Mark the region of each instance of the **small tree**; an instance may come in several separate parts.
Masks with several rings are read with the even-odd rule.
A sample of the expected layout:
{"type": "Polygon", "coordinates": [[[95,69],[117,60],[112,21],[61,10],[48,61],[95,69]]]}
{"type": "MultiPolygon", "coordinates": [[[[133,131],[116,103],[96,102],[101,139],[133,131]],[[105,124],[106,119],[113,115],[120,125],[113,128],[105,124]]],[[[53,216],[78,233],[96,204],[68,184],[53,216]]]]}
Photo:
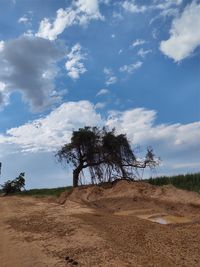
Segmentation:
{"type": "Polygon", "coordinates": [[[145,159],[138,161],[128,141],[127,137],[123,134],[117,135],[114,130],[109,130],[105,128],[100,129],[97,127],[85,127],[73,132],[70,143],[64,145],[56,154],[60,162],[65,162],[68,164],[72,164],[74,168],[73,173],[73,186],[76,187],[79,183],[85,169],[88,168],[92,183],[95,183],[107,181],[111,181],[117,178],[133,179],[138,178],[137,168],[144,169],[147,167],[153,168],[158,164],[158,160],[155,159],[152,149],[148,149],[145,159]]]}
{"type": "Polygon", "coordinates": [[[5,194],[6,195],[18,192],[22,191],[20,190],[25,187],[25,173],[20,173],[20,175],[16,178],[13,180],[9,180],[5,182],[2,186],[2,190],[5,194]]]}

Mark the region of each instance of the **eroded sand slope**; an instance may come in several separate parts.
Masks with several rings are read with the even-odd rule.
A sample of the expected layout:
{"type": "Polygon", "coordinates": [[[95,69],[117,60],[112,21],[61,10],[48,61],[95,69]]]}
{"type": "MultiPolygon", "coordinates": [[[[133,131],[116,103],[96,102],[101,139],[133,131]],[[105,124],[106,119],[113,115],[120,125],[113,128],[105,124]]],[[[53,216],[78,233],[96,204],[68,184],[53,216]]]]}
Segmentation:
{"type": "Polygon", "coordinates": [[[43,199],[12,197],[0,198],[0,233],[1,237],[0,248],[1,267],[58,266],[121,266],[146,266],[200,266],[200,198],[198,194],[176,189],[172,186],[158,187],[143,183],[130,183],[126,181],[121,181],[111,186],[102,187],[96,186],[83,187],[75,189],[71,194],[63,194],[57,203],[49,199],[43,199]],[[141,218],[145,216],[166,215],[188,218],[190,222],[164,225],[141,218]]]}

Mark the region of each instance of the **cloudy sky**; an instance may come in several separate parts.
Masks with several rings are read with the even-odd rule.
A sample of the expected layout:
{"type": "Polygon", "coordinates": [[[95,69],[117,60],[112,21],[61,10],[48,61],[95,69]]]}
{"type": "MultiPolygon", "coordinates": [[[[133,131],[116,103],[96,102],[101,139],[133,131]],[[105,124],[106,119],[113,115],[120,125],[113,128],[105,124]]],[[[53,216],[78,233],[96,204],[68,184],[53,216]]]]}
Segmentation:
{"type": "Polygon", "coordinates": [[[3,164],[1,182],[9,178],[14,178],[21,172],[26,171],[27,188],[61,186],[71,183],[71,169],[65,169],[56,162],[54,154],[63,144],[69,142],[72,130],[87,125],[115,127],[117,132],[126,134],[140,157],[144,153],[147,146],[151,145],[162,160],[162,164],[153,175],[183,173],[200,171],[200,8],[200,1],[195,0],[69,0],[0,0],[0,149],[0,160],[3,164]]]}

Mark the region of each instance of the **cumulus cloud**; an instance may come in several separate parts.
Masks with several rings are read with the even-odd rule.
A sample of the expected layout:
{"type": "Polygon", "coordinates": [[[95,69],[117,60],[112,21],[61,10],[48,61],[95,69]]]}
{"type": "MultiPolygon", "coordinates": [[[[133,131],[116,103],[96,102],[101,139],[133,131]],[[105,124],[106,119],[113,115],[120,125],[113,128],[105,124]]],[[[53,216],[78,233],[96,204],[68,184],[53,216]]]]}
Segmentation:
{"type": "Polygon", "coordinates": [[[119,132],[124,130],[124,132],[129,135],[128,136],[132,142],[140,143],[146,141],[147,135],[147,130],[150,130],[156,117],[156,112],[153,110],[147,110],[143,108],[137,108],[135,109],[134,109],[122,112],[116,111],[111,111],[109,112],[109,116],[106,123],[110,128],[116,128],[119,132]]]}
{"type": "Polygon", "coordinates": [[[33,110],[39,111],[55,103],[60,101],[60,96],[55,94],[54,81],[56,75],[58,71],[56,63],[61,59],[64,54],[64,48],[60,45],[41,38],[35,37],[21,36],[21,37],[7,41],[3,45],[3,49],[0,50],[0,64],[1,68],[0,77],[0,81],[4,86],[3,92],[1,89],[1,95],[7,96],[16,90],[21,93],[25,102],[28,102],[33,110]]]}
{"type": "Polygon", "coordinates": [[[176,62],[180,61],[186,58],[191,55],[194,50],[200,45],[200,5],[194,0],[191,4],[187,5],[181,15],[173,20],[170,32],[170,39],[160,42],[160,50],[167,56],[171,58],[176,62]]]}
{"type": "Polygon", "coordinates": [[[99,10],[99,5],[98,0],[80,0],[73,2],[73,4],[69,7],[65,9],[61,8],[57,10],[57,14],[55,19],[52,23],[48,18],[44,18],[40,23],[39,29],[35,36],[38,36],[46,39],[53,40],[57,39],[57,36],[61,34],[65,29],[65,28],[69,27],[73,25],[86,25],[92,20],[102,20],[104,19],[99,10]]]}
{"type": "Polygon", "coordinates": [[[145,149],[149,144],[153,147],[157,155],[161,157],[164,165],[171,169],[177,168],[179,172],[181,167],[188,166],[194,167],[198,165],[197,163],[200,155],[200,146],[199,142],[200,136],[200,122],[195,122],[187,124],[155,124],[157,113],[155,110],[150,110],[143,108],[138,108],[122,111],[110,111],[108,117],[104,119],[97,113],[96,109],[101,107],[97,107],[88,101],[66,102],[44,117],[25,124],[18,127],[7,130],[6,134],[0,135],[0,140],[1,148],[7,146],[6,151],[10,151],[7,147],[11,145],[13,154],[13,149],[27,152],[27,153],[40,151],[47,152],[55,151],[65,143],[70,141],[72,131],[86,125],[92,126],[97,125],[101,126],[105,125],[111,128],[115,127],[118,133],[126,133],[132,145],[138,144],[145,149]]]}
{"type": "Polygon", "coordinates": [[[168,171],[176,167],[181,164],[191,164],[198,161],[199,156],[200,158],[200,145],[198,141],[200,138],[200,122],[196,122],[188,124],[170,124],[172,125],[163,124],[155,125],[155,122],[157,115],[156,111],[152,110],[147,110],[143,108],[137,108],[135,109],[129,110],[122,112],[114,111],[110,112],[110,116],[107,120],[106,125],[110,127],[110,128],[115,127],[119,133],[126,133],[130,141],[134,144],[140,144],[144,147],[150,145],[154,148],[156,152],[162,159],[164,165],[168,167],[168,171]]]}
{"type": "Polygon", "coordinates": [[[137,5],[135,0],[127,0],[122,3],[122,7],[127,11],[131,12],[132,13],[143,13],[147,10],[147,6],[141,5],[137,5]]]}
{"type": "Polygon", "coordinates": [[[92,0],[94,1],[88,0],[79,0],[75,2],[75,5],[77,9],[76,11],[78,15],[78,19],[80,24],[86,24],[91,20],[95,19],[96,20],[101,20],[105,18],[100,14],[99,7],[99,1],[97,0],[92,0]]]}
{"type": "Polygon", "coordinates": [[[133,73],[143,65],[143,62],[139,61],[136,61],[138,62],[132,64],[121,66],[123,67],[120,67],[119,71],[121,72],[125,72],[129,74],[132,74],[133,73]]]}
{"type": "Polygon", "coordinates": [[[86,59],[87,54],[86,53],[82,53],[82,48],[80,44],[78,43],[72,47],[72,48],[70,52],[67,56],[68,59],[65,65],[67,72],[68,76],[75,80],[79,78],[81,74],[85,73],[87,70],[85,67],[83,62],[82,61],[86,59]]]}
{"type": "Polygon", "coordinates": [[[114,74],[113,70],[110,68],[104,68],[104,69],[103,71],[106,77],[106,79],[105,83],[108,87],[109,86],[116,83],[117,82],[117,78],[114,74]]]}
{"type": "Polygon", "coordinates": [[[0,136],[0,143],[6,143],[13,144],[17,145],[21,147],[22,151],[29,151],[33,152],[42,151],[53,151],[65,143],[70,141],[71,134],[73,130],[86,125],[101,125],[103,121],[100,115],[96,113],[94,105],[87,101],[80,101],[78,102],[70,102],[62,104],[61,106],[57,108],[45,117],[25,124],[16,128],[12,128],[8,130],[4,136],[0,136]]]}
{"type": "Polygon", "coordinates": [[[63,32],[65,28],[70,26],[74,24],[76,15],[75,11],[71,9],[67,9],[65,10],[61,8],[62,9],[57,10],[57,15],[55,21],[51,23],[48,18],[44,18],[40,23],[39,29],[36,35],[37,36],[47,39],[51,40],[55,40],[59,34],[60,35],[63,32]]]}
{"type": "MultiPolygon", "coordinates": [[[[111,127],[116,127],[120,131],[124,130],[132,142],[147,144],[157,143],[161,145],[165,145],[167,150],[179,149],[184,147],[192,150],[197,145],[197,141],[200,137],[200,131],[199,133],[200,126],[200,122],[196,122],[188,124],[175,124],[167,125],[165,124],[155,125],[155,121],[158,113],[154,110],[149,110],[141,108],[134,109],[122,112],[114,111],[110,112],[110,115],[107,121],[107,125],[111,127]],[[167,149],[167,145],[169,145],[169,149],[167,149]]],[[[200,148],[200,145],[197,146],[200,148]]]]}
{"type": "Polygon", "coordinates": [[[109,90],[107,89],[101,89],[97,94],[97,96],[104,95],[109,93],[109,90]]]}

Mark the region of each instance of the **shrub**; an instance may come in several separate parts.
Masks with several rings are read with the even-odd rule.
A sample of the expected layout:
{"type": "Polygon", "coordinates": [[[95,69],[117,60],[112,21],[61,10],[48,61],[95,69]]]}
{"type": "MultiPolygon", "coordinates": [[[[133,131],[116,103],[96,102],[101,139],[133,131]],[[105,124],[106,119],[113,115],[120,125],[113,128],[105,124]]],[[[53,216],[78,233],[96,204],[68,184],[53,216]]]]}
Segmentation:
{"type": "Polygon", "coordinates": [[[5,182],[2,186],[2,192],[6,195],[14,193],[19,192],[25,187],[25,173],[20,173],[20,175],[13,180],[9,180],[5,182]]]}

